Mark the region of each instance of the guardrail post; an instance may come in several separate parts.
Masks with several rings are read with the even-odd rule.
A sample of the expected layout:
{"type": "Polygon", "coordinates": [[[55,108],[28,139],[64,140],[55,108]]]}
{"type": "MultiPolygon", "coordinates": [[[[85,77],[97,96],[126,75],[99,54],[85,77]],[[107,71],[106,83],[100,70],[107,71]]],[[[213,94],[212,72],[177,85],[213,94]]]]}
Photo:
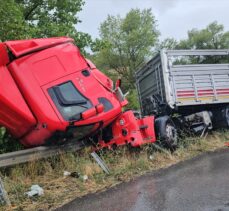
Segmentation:
{"type": "Polygon", "coordinates": [[[5,204],[9,206],[11,206],[10,200],[9,200],[7,192],[5,190],[3,182],[1,178],[0,179],[0,203],[1,205],[5,205],[5,204]]]}

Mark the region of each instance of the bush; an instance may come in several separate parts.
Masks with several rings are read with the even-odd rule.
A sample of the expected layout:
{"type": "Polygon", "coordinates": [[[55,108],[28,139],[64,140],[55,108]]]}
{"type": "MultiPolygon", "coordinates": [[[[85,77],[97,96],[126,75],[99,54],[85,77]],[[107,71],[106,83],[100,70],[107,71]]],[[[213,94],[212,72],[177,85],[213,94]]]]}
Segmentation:
{"type": "Polygon", "coordinates": [[[132,89],[132,91],[131,89],[128,95],[127,94],[127,99],[129,103],[127,106],[127,108],[135,110],[139,110],[140,108],[139,102],[138,98],[137,91],[136,89],[132,89]]]}
{"type": "Polygon", "coordinates": [[[14,151],[16,151],[22,149],[23,147],[19,142],[19,141],[13,138],[7,133],[6,129],[2,127],[1,129],[0,127],[0,151],[1,155],[3,153],[14,151]]]}

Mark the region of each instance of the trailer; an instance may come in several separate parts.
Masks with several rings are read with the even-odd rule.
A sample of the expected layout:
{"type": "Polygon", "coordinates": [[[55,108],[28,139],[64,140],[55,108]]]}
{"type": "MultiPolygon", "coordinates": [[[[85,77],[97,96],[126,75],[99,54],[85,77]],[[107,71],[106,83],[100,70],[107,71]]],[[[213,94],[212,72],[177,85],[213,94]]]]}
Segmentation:
{"type": "Polygon", "coordinates": [[[229,59],[229,49],[217,50],[162,50],[145,65],[136,72],[136,83],[142,115],[155,115],[158,119],[162,119],[166,116],[170,118],[170,122],[175,127],[182,126],[187,127],[195,132],[200,132],[201,134],[208,129],[217,128],[227,128],[229,125],[229,59]]]}

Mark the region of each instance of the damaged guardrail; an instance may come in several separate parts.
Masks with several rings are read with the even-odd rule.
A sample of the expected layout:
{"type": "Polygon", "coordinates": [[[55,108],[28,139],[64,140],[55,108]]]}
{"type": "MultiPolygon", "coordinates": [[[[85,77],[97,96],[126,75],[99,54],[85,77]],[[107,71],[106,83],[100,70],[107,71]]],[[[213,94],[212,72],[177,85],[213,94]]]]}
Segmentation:
{"type": "Polygon", "coordinates": [[[54,146],[45,146],[37,147],[30,149],[20,150],[18,151],[1,154],[0,155],[0,168],[3,167],[13,166],[14,165],[28,162],[36,160],[53,156],[64,152],[77,151],[81,149],[86,145],[82,143],[67,143],[69,144],[54,146]]]}

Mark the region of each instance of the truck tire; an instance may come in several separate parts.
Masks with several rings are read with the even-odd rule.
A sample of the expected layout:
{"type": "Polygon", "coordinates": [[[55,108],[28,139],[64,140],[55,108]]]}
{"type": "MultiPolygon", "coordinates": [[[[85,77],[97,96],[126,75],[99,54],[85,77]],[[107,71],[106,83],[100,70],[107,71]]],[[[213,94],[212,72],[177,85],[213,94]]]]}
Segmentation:
{"type": "Polygon", "coordinates": [[[218,109],[213,112],[213,124],[214,128],[229,128],[229,105],[225,106],[224,108],[218,109]]]}
{"type": "Polygon", "coordinates": [[[177,147],[178,143],[178,139],[177,130],[175,125],[171,118],[168,116],[162,116],[164,117],[160,117],[155,120],[155,128],[157,139],[159,139],[160,140],[162,145],[167,148],[171,150],[173,150],[177,147]]]}

